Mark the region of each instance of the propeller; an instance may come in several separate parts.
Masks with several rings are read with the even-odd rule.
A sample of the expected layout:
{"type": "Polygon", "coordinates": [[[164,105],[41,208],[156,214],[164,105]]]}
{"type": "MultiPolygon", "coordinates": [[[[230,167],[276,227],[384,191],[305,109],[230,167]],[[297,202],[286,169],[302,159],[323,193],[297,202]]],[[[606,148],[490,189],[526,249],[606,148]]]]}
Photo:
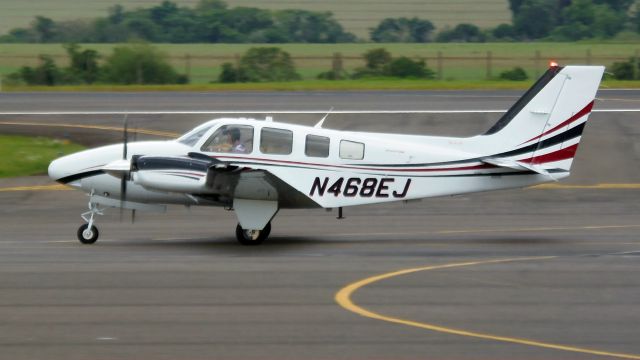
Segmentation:
{"type": "MultiPolygon", "coordinates": [[[[129,180],[131,180],[131,174],[130,170],[121,177],[120,196],[120,221],[122,222],[123,218],[124,204],[127,198],[127,185],[129,180]]],[[[123,154],[122,159],[126,161],[128,154],[128,142],[129,138],[128,127],[128,114],[125,114],[123,122],[123,154]]],[[[132,208],[131,215],[131,222],[135,224],[135,214],[136,210],[132,208]]],[[[135,143],[137,136],[137,131],[134,131],[133,137],[135,143]]]]}
{"type": "MultiPolygon", "coordinates": [[[[122,222],[123,217],[124,201],[126,201],[127,182],[130,175],[126,174],[121,177],[120,192],[120,221],[122,222]]],[[[125,114],[123,122],[123,152],[122,159],[127,161],[128,141],[128,114],[125,114]]]]}

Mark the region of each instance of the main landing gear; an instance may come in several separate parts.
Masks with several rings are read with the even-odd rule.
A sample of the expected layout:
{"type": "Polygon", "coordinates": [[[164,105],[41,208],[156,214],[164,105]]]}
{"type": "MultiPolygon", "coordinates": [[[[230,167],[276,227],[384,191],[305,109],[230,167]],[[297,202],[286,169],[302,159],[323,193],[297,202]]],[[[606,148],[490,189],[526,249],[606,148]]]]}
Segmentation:
{"type": "Polygon", "coordinates": [[[242,228],[240,224],[237,225],[236,230],[236,237],[239,243],[246,246],[251,246],[258,245],[268,238],[271,230],[271,226],[270,222],[261,230],[246,230],[242,228]]]}
{"type": "Polygon", "coordinates": [[[92,244],[96,242],[99,236],[99,232],[97,228],[94,224],[95,215],[104,215],[103,210],[99,208],[97,204],[89,202],[89,211],[82,214],[81,217],[88,223],[80,226],[77,232],[77,236],[79,241],[83,244],[92,244]]]}

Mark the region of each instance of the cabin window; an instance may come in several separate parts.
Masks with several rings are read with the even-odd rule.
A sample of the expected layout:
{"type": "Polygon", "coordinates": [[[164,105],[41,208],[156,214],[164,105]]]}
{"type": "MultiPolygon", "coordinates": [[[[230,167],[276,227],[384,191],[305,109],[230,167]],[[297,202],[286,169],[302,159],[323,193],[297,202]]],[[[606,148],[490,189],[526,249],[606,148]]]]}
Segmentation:
{"type": "Polygon", "coordinates": [[[252,152],[253,148],[253,127],[245,125],[224,125],[214,132],[208,140],[204,144],[200,150],[207,152],[230,153],[248,154],[252,152]]]}
{"type": "Polygon", "coordinates": [[[325,158],[329,156],[330,143],[330,139],[327,137],[312,135],[306,135],[305,154],[310,157],[325,157],[325,158]]]}
{"type": "Polygon", "coordinates": [[[263,128],[261,132],[260,151],[265,154],[275,154],[286,155],[292,153],[293,133],[292,131],[288,130],[272,128],[263,128]]]}
{"type": "Polygon", "coordinates": [[[364,144],[362,143],[344,140],[340,141],[340,148],[339,152],[340,158],[345,159],[349,159],[360,160],[364,158],[364,144]]]}

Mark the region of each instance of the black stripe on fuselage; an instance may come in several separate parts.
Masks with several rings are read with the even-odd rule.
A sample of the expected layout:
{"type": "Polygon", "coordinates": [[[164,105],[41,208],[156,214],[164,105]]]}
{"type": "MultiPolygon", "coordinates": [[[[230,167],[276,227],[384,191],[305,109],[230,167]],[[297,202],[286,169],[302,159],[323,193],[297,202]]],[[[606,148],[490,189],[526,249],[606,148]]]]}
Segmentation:
{"type": "Polygon", "coordinates": [[[103,174],[104,174],[104,170],[91,170],[93,171],[89,171],[78,173],[57,179],[56,181],[63,184],[67,184],[71,182],[98,175],[103,174]]]}

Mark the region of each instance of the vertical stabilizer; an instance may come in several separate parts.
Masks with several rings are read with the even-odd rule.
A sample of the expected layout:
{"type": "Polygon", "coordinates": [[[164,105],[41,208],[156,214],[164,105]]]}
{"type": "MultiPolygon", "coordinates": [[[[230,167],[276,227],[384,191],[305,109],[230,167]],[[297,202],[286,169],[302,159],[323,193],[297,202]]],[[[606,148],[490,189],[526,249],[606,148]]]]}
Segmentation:
{"type": "Polygon", "coordinates": [[[593,107],[595,98],[604,70],[604,66],[568,66],[564,67],[552,67],[527,91],[483,137],[489,147],[493,148],[492,152],[499,155],[501,161],[515,162],[538,169],[565,171],[569,171],[589,115],[593,107]]]}

